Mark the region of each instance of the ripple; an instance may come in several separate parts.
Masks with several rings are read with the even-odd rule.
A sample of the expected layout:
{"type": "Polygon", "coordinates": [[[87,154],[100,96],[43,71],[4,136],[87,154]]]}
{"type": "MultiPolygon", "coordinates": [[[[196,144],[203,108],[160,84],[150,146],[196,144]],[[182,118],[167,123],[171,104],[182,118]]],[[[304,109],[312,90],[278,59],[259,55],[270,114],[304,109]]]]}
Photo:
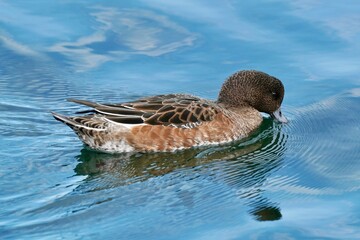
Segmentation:
{"type": "Polygon", "coordinates": [[[297,185],[287,184],[289,191],[293,191],[298,188],[298,192],[307,193],[337,194],[343,191],[353,191],[359,184],[359,174],[357,170],[360,166],[358,161],[360,154],[358,148],[360,142],[358,137],[360,133],[360,126],[358,120],[358,115],[360,108],[360,98],[350,98],[345,94],[335,96],[310,106],[297,109],[292,108],[288,108],[286,114],[290,116],[291,122],[282,129],[288,137],[287,144],[287,148],[292,150],[287,155],[287,166],[296,171],[302,172],[301,177],[297,180],[303,185],[297,185]]]}

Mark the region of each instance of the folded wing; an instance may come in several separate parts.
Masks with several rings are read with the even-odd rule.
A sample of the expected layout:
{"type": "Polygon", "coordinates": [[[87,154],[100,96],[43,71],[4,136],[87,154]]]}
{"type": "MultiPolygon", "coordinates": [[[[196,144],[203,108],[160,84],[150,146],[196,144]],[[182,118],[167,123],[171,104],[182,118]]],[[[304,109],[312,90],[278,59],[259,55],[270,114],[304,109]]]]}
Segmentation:
{"type": "Polygon", "coordinates": [[[159,95],[125,103],[113,104],[101,104],[82,100],[70,99],[68,100],[73,102],[91,107],[94,109],[85,112],[91,112],[103,115],[104,118],[110,121],[121,124],[138,124],[161,125],[188,128],[199,126],[203,122],[212,121],[219,111],[213,103],[190,95],[172,94],[166,95],[159,95]]]}

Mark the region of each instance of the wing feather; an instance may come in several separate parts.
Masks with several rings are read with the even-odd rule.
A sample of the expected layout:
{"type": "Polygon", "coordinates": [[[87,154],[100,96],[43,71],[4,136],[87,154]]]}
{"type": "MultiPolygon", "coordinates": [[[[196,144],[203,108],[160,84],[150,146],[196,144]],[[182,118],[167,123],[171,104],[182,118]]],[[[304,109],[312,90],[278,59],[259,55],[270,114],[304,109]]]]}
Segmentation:
{"type": "Polygon", "coordinates": [[[212,121],[219,111],[214,103],[200,98],[189,95],[183,95],[170,94],[166,95],[159,95],[125,103],[113,104],[102,104],[81,100],[69,99],[69,101],[88,106],[93,108],[93,110],[89,110],[101,115],[110,121],[122,124],[138,124],[161,125],[187,128],[199,126],[202,122],[212,121]]]}

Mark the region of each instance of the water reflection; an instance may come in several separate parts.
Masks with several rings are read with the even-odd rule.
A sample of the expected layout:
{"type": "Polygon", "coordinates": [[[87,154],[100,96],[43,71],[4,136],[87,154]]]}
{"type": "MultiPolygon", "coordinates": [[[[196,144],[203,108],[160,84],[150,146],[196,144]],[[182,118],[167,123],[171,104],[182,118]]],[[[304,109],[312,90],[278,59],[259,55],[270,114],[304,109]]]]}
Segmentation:
{"type": "Polygon", "coordinates": [[[114,188],[147,180],[151,178],[162,176],[176,172],[182,173],[188,177],[190,173],[195,177],[196,173],[213,175],[217,181],[225,182],[229,186],[234,189],[237,195],[244,200],[246,205],[250,208],[249,213],[253,215],[258,221],[277,220],[281,218],[281,213],[277,203],[275,203],[263,196],[262,185],[268,176],[281,166],[282,157],[286,148],[286,137],[280,130],[281,126],[274,123],[269,119],[265,119],[260,128],[250,137],[234,144],[215,147],[207,147],[191,149],[172,153],[134,154],[123,154],[111,155],[92,151],[84,148],[78,158],[80,163],[76,166],[75,171],[78,175],[88,175],[87,181],[80,187],[82,192],[90,192],[114,188]]]}

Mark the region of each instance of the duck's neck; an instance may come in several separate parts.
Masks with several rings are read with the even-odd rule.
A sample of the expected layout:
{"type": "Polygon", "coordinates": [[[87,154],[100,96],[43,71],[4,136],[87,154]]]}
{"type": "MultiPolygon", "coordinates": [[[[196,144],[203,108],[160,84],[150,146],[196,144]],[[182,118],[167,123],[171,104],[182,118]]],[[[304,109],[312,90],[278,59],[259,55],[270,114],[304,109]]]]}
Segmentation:
{"type": "Polygon", "coordinates": [[[223,111],[229,118],[233,120],[234,126],[237,130],[241,132],[241,134],[248,134],[253,130],[257,128],[261,123],[263,119],[263,118],[260,112],[254,108],[248,105],[240,106],[235,106],[237,107],[221,104],[223,103],[219,103],[217,104],[226,110],[224,111],[223,111]]]}
{"type": "Polygon", "coordinates": [[[236,104],[224,102],[217,100],[219,101],[216,101],[217,104],[225,109],[234,109],[232,110],[241,109],[245,109],[250,108],[254,109],[253,107],[248,104],[249,103],[244,102],[240,104],[236,104]]]}

